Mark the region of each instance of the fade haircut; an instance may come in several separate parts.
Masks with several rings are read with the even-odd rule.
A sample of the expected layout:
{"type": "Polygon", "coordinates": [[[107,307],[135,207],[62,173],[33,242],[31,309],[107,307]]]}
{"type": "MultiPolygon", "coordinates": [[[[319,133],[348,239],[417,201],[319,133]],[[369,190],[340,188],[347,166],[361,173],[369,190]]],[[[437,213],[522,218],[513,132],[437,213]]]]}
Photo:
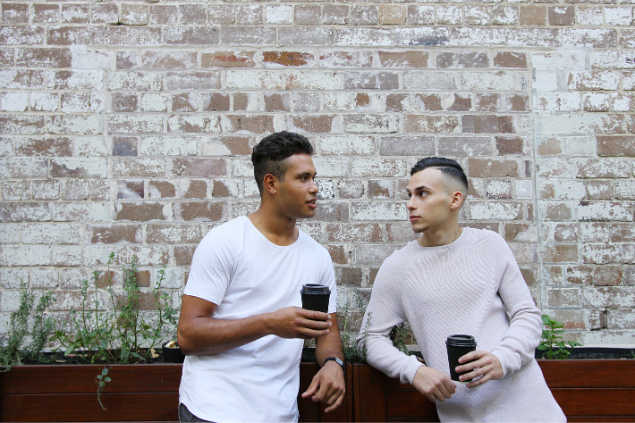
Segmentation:
{"type": "Polygon", "coordinates": [[[459,163],[451,159],[436,157],[428,157],[417,162],[411,170],[411,176],[427,168],[433,167],[437,168],[445,175],[447,175],[458,182],[460,182],[467,192],[468,188],[468,180],[462,168],[459,163]]]}
{"type": "Polygon", "coordinates": [[[272,134],[262,139],[253,149],[251,158],[254,168],[254,174],[261,196],[263,192],[264,177],[268,174],[272,174],[282,182],[289,167],[286,159],[291,156],[297,154],[313,155],[313,147],[306,137],[292,132],[283,131],[272,134]]]}

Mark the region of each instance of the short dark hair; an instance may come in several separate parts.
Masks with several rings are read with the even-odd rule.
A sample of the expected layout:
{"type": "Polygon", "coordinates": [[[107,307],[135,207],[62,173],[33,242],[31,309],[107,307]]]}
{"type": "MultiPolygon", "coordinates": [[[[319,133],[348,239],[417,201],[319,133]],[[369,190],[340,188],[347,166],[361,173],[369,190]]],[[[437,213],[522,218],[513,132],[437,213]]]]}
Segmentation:
{"type": "Polygon", "coordinates": [[[301,135],[292,132],[282,131],[283,132],[274,133],[264,138],[253,148],[251,158],[254,168],[254,175],[260,192],[262,195],[264,178],[267,174],[271,174],[283,182],[288,167],[284,160],[295,154],[313,154],[313,147],[307,138],[301,135]]]}
{"type": "Polygon", "coordinates": [[[449,176],[462,184],[467,191],[468,187],[468,180],[460,164],[454,160],[445,158],[435,157],[428,157],[417,162],[411,170],[411,176],[418,172],[430,167],[437,167],[444,174],[449,176]]]}

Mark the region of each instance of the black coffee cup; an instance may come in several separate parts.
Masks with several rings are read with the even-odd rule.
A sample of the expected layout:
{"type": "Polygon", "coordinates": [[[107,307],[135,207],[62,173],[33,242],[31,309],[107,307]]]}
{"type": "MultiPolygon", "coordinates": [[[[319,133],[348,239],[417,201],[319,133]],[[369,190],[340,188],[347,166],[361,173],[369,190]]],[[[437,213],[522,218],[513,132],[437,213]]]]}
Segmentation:
{"type": "Polygon", "coordinates": [[[455,371],[456,367],[463,363],[459,363],[459,358],[467,354],[472,351],[475,351],[477,344],[474,337],[470,335],[457,334],[448,336],[446,342],[451,379],[456,382],[465,383],[473,381],[471,380],[459,381],[460,374],[455,371]]]}
{"type": "Polygon", "coordinates": [[[328,308],[330,296],[330,289],[326,286],[318,284],[304,284],[301,290],[302,302],[302,308],[326,313],[328,312],[328,308]]]}

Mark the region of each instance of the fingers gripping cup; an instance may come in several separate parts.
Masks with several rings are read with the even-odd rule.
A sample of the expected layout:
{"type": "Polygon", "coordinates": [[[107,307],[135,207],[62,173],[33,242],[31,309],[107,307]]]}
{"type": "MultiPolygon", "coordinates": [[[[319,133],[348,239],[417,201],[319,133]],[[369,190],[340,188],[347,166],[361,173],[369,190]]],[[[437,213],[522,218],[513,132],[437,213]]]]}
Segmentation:
{"type": "Polygon", "coordinates": [[[457,335],[452,335],[447,338],[446,342],[451,379],[456,382],[461,383],[470,383],[472,380],[459,381],[460,374],[455,371],[456,367],[460,365],[459,358],[472,351],[475,351],[477,346],[474,336],[459,334],[457,335]]]}
{"type": "Polygon", "coordinates": [[[328,308],[330,296],[330,290],[327,286],[316,284],[304,284],[301,290],[302,300],[302,308],[326,313],[328,312],[328,308]]]}

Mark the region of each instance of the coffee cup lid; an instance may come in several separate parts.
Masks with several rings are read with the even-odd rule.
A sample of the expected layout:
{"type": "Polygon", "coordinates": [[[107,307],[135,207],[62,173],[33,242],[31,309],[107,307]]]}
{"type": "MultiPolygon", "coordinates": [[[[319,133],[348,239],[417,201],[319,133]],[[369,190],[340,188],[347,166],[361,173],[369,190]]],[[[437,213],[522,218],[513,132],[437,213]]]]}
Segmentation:
{"type": "Polygon", "coordinates": [[[305,284],[302,288],[301,293],[304,294],[330,294],[330,290],[327,286],[319,284],[305,284]]]}
{"type": "Polygon", "coordinates": [[[473,346],[477,344],[474,337],[470,335],[458,334],[448,336],[446,341],[446,345],[465,346],[473,346]]]}

